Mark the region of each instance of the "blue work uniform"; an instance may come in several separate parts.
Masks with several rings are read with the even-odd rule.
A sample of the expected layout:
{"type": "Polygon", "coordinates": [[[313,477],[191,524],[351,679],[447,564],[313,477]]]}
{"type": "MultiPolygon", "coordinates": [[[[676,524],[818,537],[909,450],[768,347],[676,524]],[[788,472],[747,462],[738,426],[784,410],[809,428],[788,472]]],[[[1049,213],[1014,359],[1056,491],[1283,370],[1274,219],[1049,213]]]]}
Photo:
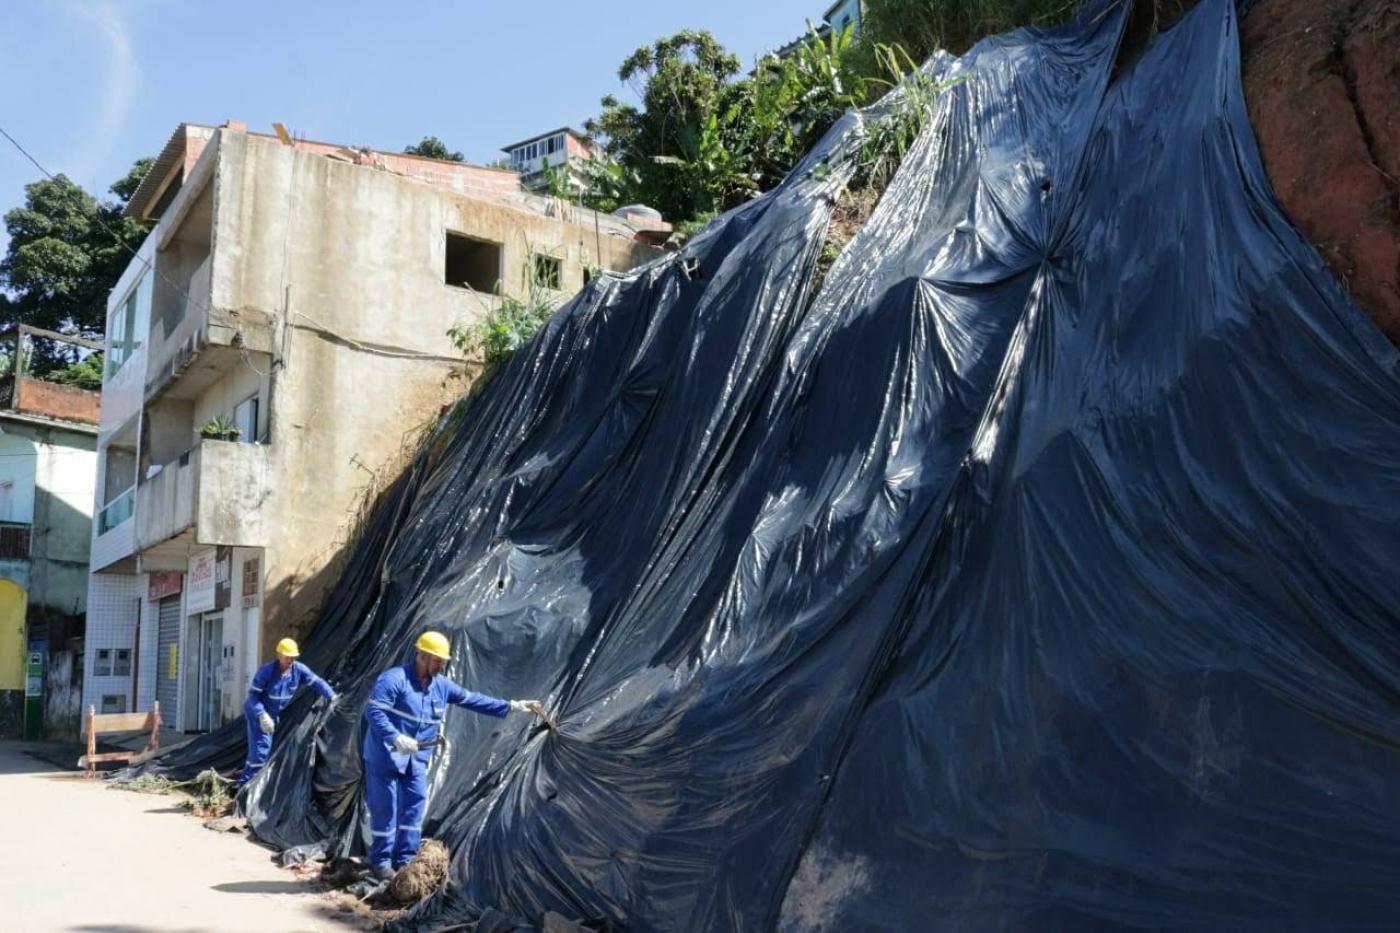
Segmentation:
{"type": "Polygon", "coordinates": [[[271,751],[273,735],[263,733],[259,724],[260,715],[266,712],[276,723],[284,709],[303,686],[311,685],[325,698],[334,698],[334,689],[302,662],[294,660],[285,673],[280,672],[277,660],[263,664],[254,674],[244,706],[248,750],[245,766],[239,778],[239,785],[247,783],[262,767],[271,751]]]}
{"type": "Polygon", "coordinates": [[[377,678],[364,713],[365,726],[362,749],[365,766],[365,794],[370,816],[371,830],[370,862],[373,867],[401,867],[413,859],[419,847],[427,796],[426,773],[434,749],[425,747],[410,755],[393,751],[394,740],[400,733],[416,740],[421,745],[438,738],[448,703],[458,705],[485,714],[504,718],[510,710],[508,701],[472,692],[440,675],[434,677],[425,689],[416,676],[412,661],[403,666],[389,669],[377,678]]]}

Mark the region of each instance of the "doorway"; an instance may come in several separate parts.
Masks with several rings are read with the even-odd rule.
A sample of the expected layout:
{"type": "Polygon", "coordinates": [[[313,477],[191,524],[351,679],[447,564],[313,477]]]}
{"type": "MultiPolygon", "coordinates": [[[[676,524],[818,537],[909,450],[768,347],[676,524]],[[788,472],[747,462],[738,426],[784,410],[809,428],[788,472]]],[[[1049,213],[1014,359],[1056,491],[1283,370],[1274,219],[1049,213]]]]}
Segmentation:
{"type": "Polygon", "coordinates": [[[195,730],[208,731],[222,724],[222,685],[221,681],[223,637],[223,612],[205,613],[192,620],[196,662],[196,715],[195,730]]]}

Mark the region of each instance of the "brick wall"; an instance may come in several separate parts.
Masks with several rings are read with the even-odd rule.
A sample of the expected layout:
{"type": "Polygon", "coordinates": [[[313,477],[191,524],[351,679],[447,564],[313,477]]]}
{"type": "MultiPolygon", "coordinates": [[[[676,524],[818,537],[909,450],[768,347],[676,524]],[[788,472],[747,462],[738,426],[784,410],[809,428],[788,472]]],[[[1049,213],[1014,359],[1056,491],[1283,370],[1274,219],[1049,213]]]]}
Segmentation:
{"type": "MultiPolygon", "coordinates": [[[[405,154],[373,151],[359,154],[361,164],[376,165],[394,173],[410,177],[476,198],[499,201],[508,200],[520,192],[519,174],[513,171],[462,163],[456,163],[405,154]]],[[[294,144],[299,150],[345,158],[350,149],[338,145],[298,139],[294,144]]]]}
{"type": "Polygon", "coordinates": [[[14,405],[17,410],[54,418],[96,425],[100,420],[100,393],[62,384],[21,377],[17,381],[14,405]]]}
{"type": "Polygon", "coordinates": [[[571,134],[565,134],[566,150],[567,155],[571,158],[588,159],[591,157],[591,151],[586,143],[571,134]]]}

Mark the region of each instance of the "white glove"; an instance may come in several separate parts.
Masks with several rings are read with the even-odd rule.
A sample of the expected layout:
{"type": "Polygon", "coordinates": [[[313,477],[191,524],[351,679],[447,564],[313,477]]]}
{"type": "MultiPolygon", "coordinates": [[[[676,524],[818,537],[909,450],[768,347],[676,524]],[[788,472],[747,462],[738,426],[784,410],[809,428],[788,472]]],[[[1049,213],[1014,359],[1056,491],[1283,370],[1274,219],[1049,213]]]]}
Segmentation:
{"type": "Polygon", "coordinates": [[[415,753],[420,749],[417,741],[403,734],[397,734],[394,740],[393,746],[395,751],[401,754],[411,754],[415,753]]]}
{"type": "Polygon", "coordinates": [[[272,734],[275,729],[275,721],[264,711],[259,717],[259,724],[261,731],[265,734],[272,734]]]}
{"type": "Polygon", "coordinates": [[[537,700],[510,700],[509,704],[511,712],[527,712],[542,716],[542,704],[537,700]]]}

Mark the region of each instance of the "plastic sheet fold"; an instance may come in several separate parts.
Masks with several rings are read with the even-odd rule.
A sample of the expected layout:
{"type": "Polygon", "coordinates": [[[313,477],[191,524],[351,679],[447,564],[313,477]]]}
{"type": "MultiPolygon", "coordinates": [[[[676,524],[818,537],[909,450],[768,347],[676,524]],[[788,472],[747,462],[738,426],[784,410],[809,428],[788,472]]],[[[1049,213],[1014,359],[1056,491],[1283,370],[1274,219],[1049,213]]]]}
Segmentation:
{"type": "MultiPolygon", "coordinates": [[[[545,697],[561,728],[452,713],[450,754],[434,762],[425,832],[452,848],[451,886],[400,922],[404,929],[508,917],[529,925],[550,912],[629,930],[871,929],[1384,928],[1400,913],[1400,362],[1273,201],[1241,99],[1236,11],[1227,0],[1207,0],[1117,70],[1127,4],[1098,2],[1063,29],[1014,31],[925,66],[947,88],[874,213],[812,295],[810,285],[831,211],[878,110],[847,115],[779,188],[727,214],[668,260],[592,283],[451,420],[379,507],[304,650],[342,694],[335,708],[306,693],[286,711],[272,759],[241,800],[259,838],[283,848],[321,843],[340,855],[364,851],[358,728],[373,676],[404,658],[427,627],[451,636],[454,680],[499,697],[545,697]]],[[[243,758],[239,723],[154,761],[174,776],[243,758]]]]}

